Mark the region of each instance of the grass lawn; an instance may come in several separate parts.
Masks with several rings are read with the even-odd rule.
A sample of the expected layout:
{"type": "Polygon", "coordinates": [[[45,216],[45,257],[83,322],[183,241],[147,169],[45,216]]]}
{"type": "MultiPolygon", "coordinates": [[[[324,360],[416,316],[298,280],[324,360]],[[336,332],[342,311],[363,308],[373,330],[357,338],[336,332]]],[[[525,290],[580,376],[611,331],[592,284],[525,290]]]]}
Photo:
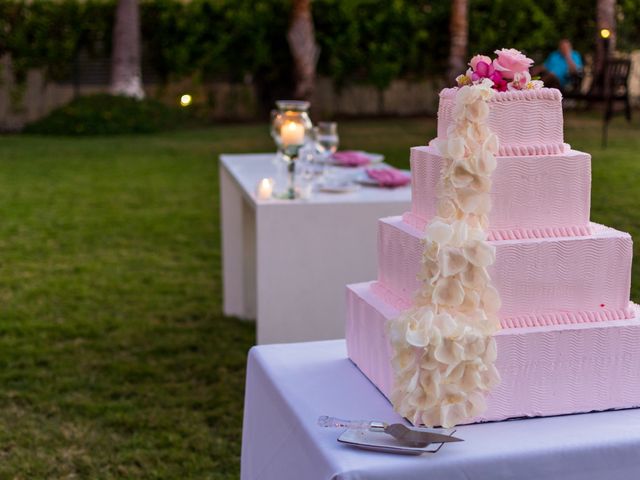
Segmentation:
{"type": "MultiPolygon", "coordinates": [[[[122,478],[229,479],[238,477],[245,356],[254,339],[254,325],[221,316],[217,157],[220,152],[270,151],[273,147],[265,125],[244,125],[151,136],[79,139],[12,136],[0,137],[0,441],[0,478],[122,478]]],[[[613,123],[609,150],[599,148],[600,123],[597,117],[569,115],[566,138],[576,148],[593,153],[592,219],[629,232],[640,240],[640,130],[637,120],[631,127],[619,119],[613,123]]],[[[343,147],[361,147],[384,153],[393,164],[408,166],[408,147],[424,143],[435,134],[433,119],[340,122],[343,147]]],[[[640,300],[640,262],[635,262],[633,297],[640,300]]]]}

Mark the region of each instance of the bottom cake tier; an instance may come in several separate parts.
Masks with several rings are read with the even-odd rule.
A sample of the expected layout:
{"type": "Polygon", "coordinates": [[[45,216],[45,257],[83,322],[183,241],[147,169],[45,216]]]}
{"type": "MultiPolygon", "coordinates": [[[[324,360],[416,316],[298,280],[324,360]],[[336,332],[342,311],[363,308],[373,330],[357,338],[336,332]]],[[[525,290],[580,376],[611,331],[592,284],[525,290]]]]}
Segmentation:
{"type": "MultiPolygon", "coordinates": [[[[487,397],[487,409],[484,414],[466,423],[504,420],[511,418],[545,416],[640,407],[640,310],[634,305],[635,319],[598,322],[594,323],[503,329],[496,334],[498,353],[496,366],[501,376],[501,382],[487,397]]],[[[380,391],[389,399],[393,385],[393,373],[391,367],[391,347],[386,334],[386,322],[398,316],[398,310],[378,298],[371,290],[371,282],[348,285],[346,337],[349,357],[380,391]]]]}

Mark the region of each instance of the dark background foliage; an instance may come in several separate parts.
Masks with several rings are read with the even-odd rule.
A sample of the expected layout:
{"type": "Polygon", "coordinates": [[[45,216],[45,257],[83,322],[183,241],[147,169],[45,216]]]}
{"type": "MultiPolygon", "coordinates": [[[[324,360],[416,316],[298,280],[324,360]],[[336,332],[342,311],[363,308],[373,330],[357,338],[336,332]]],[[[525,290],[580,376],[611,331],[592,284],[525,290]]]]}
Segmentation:
{"type": "MultiPolygon", "coordinates": [[[[143,1],[141,5],[145,63],[152,66],[162,80],[190,76],[203,79],[218,78],[233,81],[251,81],[264,89],[287,89],[291,80],[291,61],[285,35],[289,18],[290,0],[195,0],[188,2],[177,0],[143,1]]],[[[448,29],[450,2],[418,0],[314,0],[313,10],[317,39],[321,49],[318,71],[340,85],[350,82],[368,83],[384,89],[395,77],[409,78],[442,73],[448,52],[448,29]]],[[[111,31],[115,6],[115,0],[62,0],[58,2],[18,0],[0,0],[0,52],[12,53],[17,77],[23,77],[29,67],[44,67],[52,79],[66,79],[73,74],[74,60],[80,51],[96,56],[108,56],[111,42],[111,31]]],[[[521,49],[538,61],[554,48],[560,38],[569,37],[580,52],[587,53],[592,50],[595,38],[595,1],[588,0],[470,0],[470,53],[488,53],[505,45],[521,49]]],[[[628,49],[640,47],[640,40],[635,34],[640,24],[640,0],[619,0],[618,5],[619,48],[628,49]]]]}

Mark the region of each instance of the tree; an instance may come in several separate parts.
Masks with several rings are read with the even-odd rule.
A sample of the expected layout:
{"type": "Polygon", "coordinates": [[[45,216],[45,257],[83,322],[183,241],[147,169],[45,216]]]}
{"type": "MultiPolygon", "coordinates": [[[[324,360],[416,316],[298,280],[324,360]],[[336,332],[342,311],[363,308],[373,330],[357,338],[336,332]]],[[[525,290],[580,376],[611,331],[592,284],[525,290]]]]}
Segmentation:
{"type": "Polygon", "coordinates": [[[450,50],[448,64],[448,76],[450,81],[453,81],[457,75],[464,73],[467,55],[468,37],[468,0],[451,0],[450,30],[450,50]]]}
{"type": "Polygon", "coordinates": [[[287,37],[294,63],[295,87],[294,94],[295,98],[308,100],[313,92],[315,84],[316,68],[316,64],[319,51],[315,39],[315,34],[311,9],[311,0],[293,0],[291,19],[290,25],[287,37]]]}
{"type": "Polygon", "coordinates": [[[138,0],[118,0],[113,35],[111,70],[111,92],[116,95],[122,95],[140,99],[144,97],[144,91],[142,85],[141,62],[141,50],[139,10],[138,0]]]}
{"type": "Polygon", "coordinates": [[[600,32],[602,29],[606,29],[610,31],[609,44],[609,51],[611,52],[615,49],[616,31],[616,15],[615,17],[616,4],[615,0],[597,0],[596,21],[597,25],[596,54],[596,59],[595,63],[596,67],[596,72],[599,72],[603,65],[605,54],[604,47],[604,43],[600,37],[600,32]]]}

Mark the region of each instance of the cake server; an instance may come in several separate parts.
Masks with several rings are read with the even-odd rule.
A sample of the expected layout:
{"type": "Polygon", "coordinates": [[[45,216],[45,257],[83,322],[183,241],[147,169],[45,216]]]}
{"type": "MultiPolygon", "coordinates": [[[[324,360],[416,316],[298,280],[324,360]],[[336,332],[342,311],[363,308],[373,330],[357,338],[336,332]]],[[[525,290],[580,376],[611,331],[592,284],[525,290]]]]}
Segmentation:
{"type": "Polygon", "coordinates": [[[344,420],[333,417],[325,416],[318,417],[318,425],[322,427],[343,428],[383,432],[392,436],[401,442],[415,446],[425,446],[432,443],[443,443],[464,441],[463,439],[417,427],[410,427],[400,423],[390,424],[384,422],[360,420],[344,420]]]}

